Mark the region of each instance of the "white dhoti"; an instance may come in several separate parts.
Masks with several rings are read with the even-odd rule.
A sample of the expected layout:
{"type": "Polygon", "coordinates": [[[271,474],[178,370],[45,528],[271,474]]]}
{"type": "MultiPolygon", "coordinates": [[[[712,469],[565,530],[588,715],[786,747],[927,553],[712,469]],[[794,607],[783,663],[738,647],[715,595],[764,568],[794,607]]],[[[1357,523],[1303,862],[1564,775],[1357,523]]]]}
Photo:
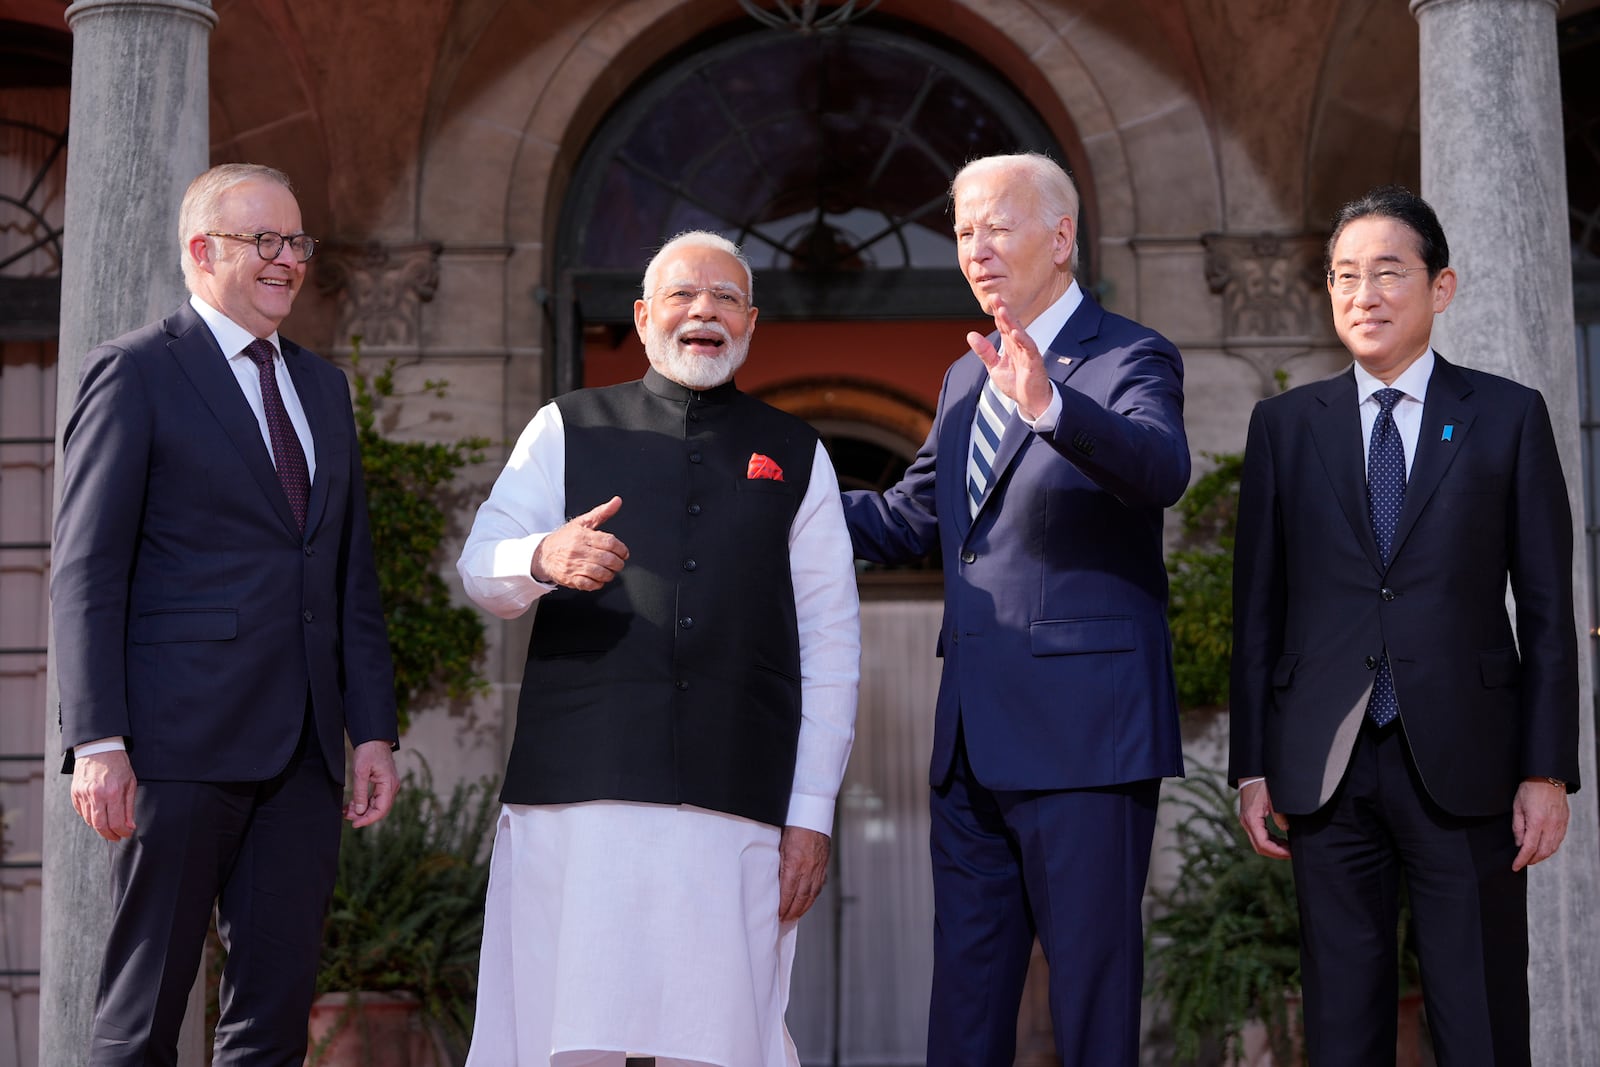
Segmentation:
{"type": "Polygon", "coordinates": [[[593,1061],[602,1052],[627,1053],[722,1067],[798,1067],[798,1057],[784,1025],[796,924],[779,924],[779,830],[767,825],[699,808],[602,801],[556,806],[507,805],[500,815],[491,863],[474,1034],[467,1067],[556,1067],[593,1061]]]}

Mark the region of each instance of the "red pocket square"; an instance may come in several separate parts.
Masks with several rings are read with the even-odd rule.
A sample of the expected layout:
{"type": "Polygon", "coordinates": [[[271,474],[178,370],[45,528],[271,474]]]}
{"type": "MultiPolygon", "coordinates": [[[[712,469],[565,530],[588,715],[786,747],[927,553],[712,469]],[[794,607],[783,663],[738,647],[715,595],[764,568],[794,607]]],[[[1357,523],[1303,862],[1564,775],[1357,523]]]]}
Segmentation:
{"type": "Polygon", "coordinates": [[[748,479],[766,479],[778,481],[784,481],[781,468],[770,458],[760,453],[752,453],[748,464],[747,475],[748,479]]]}

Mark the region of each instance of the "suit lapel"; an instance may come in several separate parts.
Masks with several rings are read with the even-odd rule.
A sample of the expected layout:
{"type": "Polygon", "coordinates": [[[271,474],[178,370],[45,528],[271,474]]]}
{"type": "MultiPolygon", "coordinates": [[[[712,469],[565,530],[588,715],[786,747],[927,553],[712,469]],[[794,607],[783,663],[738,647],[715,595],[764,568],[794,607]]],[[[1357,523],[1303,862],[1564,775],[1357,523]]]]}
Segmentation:
{"type": "Polygon", "coordinates": [[[1470,429],[1476,413],[1469,400],[1473,388],[1456,368],[1435,353],[1435,363],[1424,400],[1423,419],[1391,550],[1391,560],[1398,558],[1406,538],[1460,450],[1462,441],[1470,429]]]}
{"type": "Polygon", "coordinates": [[[202,398],[239,454],[256,483],[286,526],[298,536],[299,531],[257,421],[225,357],[208,328],[189,304],[185,303],[164,325],[171,338],[168,343],[169,351],[202,398]]]}
{"type": "MultiPolygon", "coordinates": [[[[943,426],[940,455],[959,455],[960,461],[952,475],[944,480],[950,491],[950,514],[955,515],[955,528],[963,539],[970,529],[974,518],[968,495],[967,484],[973,426],[979,396],[987,375],[986,368],[974,353],[969,353],[972,370],[960,365],[951,373],[950,388],[953,399],[943,426]]],[[[998,335],[993,333],[990,338],[992,343],[998,335]]],[[[990,492],[995,479],[991,479],[990,492]]]]}
{"type": "Polygon", "coordinates": [[[1381,557],[1371,523],[1366,491],[1365,456],[1354,371],[1348,371],[1313,386],[1319,404],[1309,414],[1309,428],[1317,451],[1332,485],[1335,497],[1349,525],[1376,570],[1383,571],[1381,557]]]}
{"type": "Polygon", "coordinates": [[[325,508],[330,474],[328,463],[332,455],[331,445],[327,439],[328,427],[332,424],[328,404],[330,399],[320,387],[310,361],[318,358],[279,336],[284,359],[309,427],[315,454],[318,460],[307,506],[306,533],[315,528],[325,508]]]}

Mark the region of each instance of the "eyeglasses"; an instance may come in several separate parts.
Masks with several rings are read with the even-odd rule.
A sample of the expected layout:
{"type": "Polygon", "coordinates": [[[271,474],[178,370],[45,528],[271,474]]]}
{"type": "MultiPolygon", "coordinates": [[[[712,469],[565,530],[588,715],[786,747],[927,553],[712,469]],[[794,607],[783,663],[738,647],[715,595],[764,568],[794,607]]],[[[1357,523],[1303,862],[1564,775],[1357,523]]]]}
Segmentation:
{"type": "Polygon", "coordinates": [[[1387,267],[1378,269],[1360,270],[1348,269],[1329,271],[1327,277],[1329,285],[1338,292],[1344,294],[1352,294],[1359,289],[1364,278],[1381,291],[1389,291],[1399,288],[1410,274],[1420,271],[1426,271],[1428,267],[1397,268],[1387,267]]]}
{"type": "Polygon", "coordinates": [[[740,290],[730,287],[712,287],[664,286],[654,291],[667,307],[677,309],[686,308],[694,304],[701,293],[708,293],[719,310],[735,313],[745,313],[749,307],[749,298],[740,290]]]}
{"type": "Polygon", "coordinates": [[[266,231],[255,233],[234,233],[211,231],[205,231],[206,235],[254,241],[259,257],[266,261],[276,260],[286,242],[297,261],[307,262],[315,253],[317,241],[308,235],[300,234],[287,237],[276,232],[266,231]]]}

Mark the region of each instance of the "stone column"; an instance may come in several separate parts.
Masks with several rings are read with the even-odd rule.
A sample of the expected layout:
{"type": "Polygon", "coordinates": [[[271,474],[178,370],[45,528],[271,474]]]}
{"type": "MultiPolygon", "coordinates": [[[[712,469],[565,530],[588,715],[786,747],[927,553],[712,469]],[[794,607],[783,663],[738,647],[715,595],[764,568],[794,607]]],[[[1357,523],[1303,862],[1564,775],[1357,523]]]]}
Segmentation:
{"type": "Polygon", "coordinates": [[[1541,390],[1550,406],[1574,512],[1575,555],[1573,577],[1580,641],[1582,791],[1573,796],[1570,829],[1560,854],[1530,871],[1531,985],[1534,1064],[1600,1064],[1600,1021],[1592,1008],[1600,999],[1600,920],[1593,903],[1600,895],[1600,820],[1597,793],[1588,583],[1583,521],[1583,466],[1579,434],[1571,261],[1557,57],[1556,0],[1410,0],[1420,27],[1422,190],[1441,218],[1461,282],[1453,305],[1436,323],[1435,343],[1449,358],[1516,379],[1541,390]]]}
{"type": "MultiPolygon", "coordinates": [[[[65,428],[75,396],[82,359],[92,346],[176,308],[183,294],[176,212],[185,186],[208,165],[208,45],[216,17],[209,0],[77,0],[64,14],[74,35],[58,368],[58,434],[65,428]]],[[[109,892],[107,846],[72,811],[67,777],[51,773],[45,782],[40,1067],[80,1067],[85,1061],[105,933],[109,892]]],[[[61,766],[54,656],[47,681],[46,770],[61,766]]],[[[203,1063],[203,1049],[187,1029],[183,1063],[203,1063]]],[[[59,436],[55,470],[62,470],[59,436]]]]}

